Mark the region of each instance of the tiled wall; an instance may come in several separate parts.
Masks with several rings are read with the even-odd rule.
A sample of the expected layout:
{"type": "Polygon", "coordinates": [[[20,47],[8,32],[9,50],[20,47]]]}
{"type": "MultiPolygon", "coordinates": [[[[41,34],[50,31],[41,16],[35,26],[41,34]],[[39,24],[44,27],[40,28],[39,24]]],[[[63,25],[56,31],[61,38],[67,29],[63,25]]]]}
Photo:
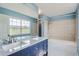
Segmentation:
{"type": "Polygon", "coordinates": [[[59,39],[66,40],[75,41],[76,27],[76,19],[74,18],[70,18],[72,19],[65,19],[52,21],[49,23],[49,38],[52,39],[59,39]]]}

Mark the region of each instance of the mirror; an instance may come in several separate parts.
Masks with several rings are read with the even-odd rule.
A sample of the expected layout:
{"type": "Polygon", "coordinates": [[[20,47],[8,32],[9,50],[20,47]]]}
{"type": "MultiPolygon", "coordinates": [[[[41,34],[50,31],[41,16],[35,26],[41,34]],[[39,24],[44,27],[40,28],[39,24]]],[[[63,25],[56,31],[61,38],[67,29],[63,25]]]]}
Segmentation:
{"type": "Polygon", "coordinates": [[[29,38],[31,35],[31,22],[29,20],[25,20],[17,18],[14,17],[1,14],[0,15],[0,45],[4,44],[8,44],[14,42],[19,41],[23,39],[29,38]]]}

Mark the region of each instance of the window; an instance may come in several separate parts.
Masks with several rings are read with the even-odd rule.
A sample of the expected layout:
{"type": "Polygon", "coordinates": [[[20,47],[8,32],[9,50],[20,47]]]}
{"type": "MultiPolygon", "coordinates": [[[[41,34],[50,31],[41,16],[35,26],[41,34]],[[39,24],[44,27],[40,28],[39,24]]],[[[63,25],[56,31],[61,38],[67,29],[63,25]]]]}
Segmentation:
{"type": "Polygon", "coordinates": [[[30,33],[30,29],[29,31],[30,26],[30,22],[25,20],[22,20],[22,34],[29,33],[30,33]]]}
{"type": "Polygon", "coordinates": [[[29,34],[31,29],[30,28],[30,21],[27,20],[17,19],[10,18],[9,20],[10,30],[10,35],[20,35],[25,34],[29,34]]]}

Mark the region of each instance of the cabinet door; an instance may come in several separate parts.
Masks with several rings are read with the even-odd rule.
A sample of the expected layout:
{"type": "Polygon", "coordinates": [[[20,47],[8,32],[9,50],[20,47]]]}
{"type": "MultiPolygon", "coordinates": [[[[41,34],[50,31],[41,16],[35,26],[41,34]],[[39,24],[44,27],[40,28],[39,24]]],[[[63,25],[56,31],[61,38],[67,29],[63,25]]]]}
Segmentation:
{"type": "Polygon", "coordinates": [[[43,42],[44,41],[40,42],[37,44],[38,48],[39,48],[38,53],[39,56],[43,56],[44,53],[43,48],[43,42]]]}
{"type": "Polygon", "coordinates": [[[31,45],[30,56],[37,56],[38,54],[39,49],[38,48],[37,44],[36,44],[32,46],[31,45]]]}
{"type": "Polygon", "coordinates": [[[43,49],[46,55],[47,52],[48,54],[48,40],[45,40],[43,44],[44,44],[43,49]]]}
{"type": "Polygon", "coordinates": [[[31,47],[27,47],[29,48],[26,48],[20,51],[21,52],[21,56],[30,56],[30,53],[31,47]]]}

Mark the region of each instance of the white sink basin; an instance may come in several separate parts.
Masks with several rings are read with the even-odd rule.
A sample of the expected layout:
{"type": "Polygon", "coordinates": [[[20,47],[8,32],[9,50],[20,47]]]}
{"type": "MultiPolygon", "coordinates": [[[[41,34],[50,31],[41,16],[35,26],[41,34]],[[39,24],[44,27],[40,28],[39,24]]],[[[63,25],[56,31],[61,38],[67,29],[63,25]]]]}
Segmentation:
{"type": "Polygon", "coordinates": [[[2,47],[4,51],[7,51],[16,47],[20,46],[20,42],[14,42],[16,43],[12,43],[7,45],[3,45],[2,47]]]}
{"type": "Polygon", "coordinates": [[[4,51],[9,51],[16,50],[28,45],[30,42],[30,40],[25,40],[21,42],[17,42],[6,45],[3,45],[2,47],[4,51]]]}
{"type": "Polygon", "coordinates": [[[25,40],[21,42],[24,44],[29,44],[30,42],[30,40],[25,40]]]}
{"type": "Polygon", "coordinates": [[[39,37],[35,37],[35,38],[32,39],[34,40],[39,40],[39,37]]]}

